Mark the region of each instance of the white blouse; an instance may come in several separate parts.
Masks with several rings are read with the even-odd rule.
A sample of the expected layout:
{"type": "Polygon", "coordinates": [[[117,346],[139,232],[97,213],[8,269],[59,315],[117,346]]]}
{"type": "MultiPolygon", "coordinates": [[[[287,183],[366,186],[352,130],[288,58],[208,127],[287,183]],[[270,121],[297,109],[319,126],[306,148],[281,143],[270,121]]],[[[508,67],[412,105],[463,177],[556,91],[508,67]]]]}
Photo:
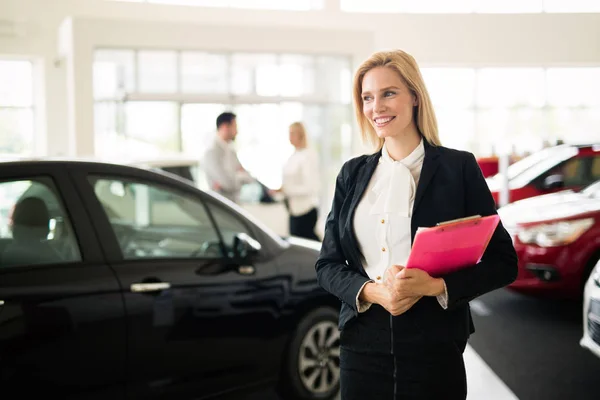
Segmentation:
{"type": "Polygon", "coordinates": [[[282,190],[288,200],[289,207],[289,211],[292,216],[300,216],[309,212],[314,208],[319,206],[319,162],[317,153],[311,149],[306,148],[297,150],[290,156],[283,168],[282,190]]]}
{"type": "MultiPolygon", "coordinates": [[[[406,265],[412,247],[411,232],[411,219],[415,196],[425,154],[423,141],[404,159],[396,161],[391,158],[384,144],[380,159],[363,197],[357,207],[354,217],[354,228],[359,247],[363,257],[363,266],[372,282],[383,283],[383,277],[386,270],[393,265],[406,265]]],[[[357,307],[360,313],[366,311],[372,304],[358,301],[358,296],[362,290],[362,287],[357,296],[357,307]]],[[[441,306],[446,309],[447,301],[447,294],[438,297],[441,306]]]]}

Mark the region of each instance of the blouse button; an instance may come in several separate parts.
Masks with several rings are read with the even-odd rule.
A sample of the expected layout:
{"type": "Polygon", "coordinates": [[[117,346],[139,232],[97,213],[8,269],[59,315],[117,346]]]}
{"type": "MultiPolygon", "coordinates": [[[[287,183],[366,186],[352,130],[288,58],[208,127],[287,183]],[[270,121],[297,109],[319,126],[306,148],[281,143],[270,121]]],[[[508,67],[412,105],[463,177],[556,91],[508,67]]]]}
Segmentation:
{"type": "Polygon", "coordinates": [[[376,278],[377,280],[381,280],[381,276],[377,276],[376,278]]]}
{"type": "Polygon", "coordinates": [[[383,219],[381,219],[381,223],[384,224],[385,222],[385,220],[383,219]]]}
{"type": "Polygon", "coordinates": [[[382,252],[384,252],[386,251],[385,247],[382,247],[381,251],[382,249],[382,252]]]}

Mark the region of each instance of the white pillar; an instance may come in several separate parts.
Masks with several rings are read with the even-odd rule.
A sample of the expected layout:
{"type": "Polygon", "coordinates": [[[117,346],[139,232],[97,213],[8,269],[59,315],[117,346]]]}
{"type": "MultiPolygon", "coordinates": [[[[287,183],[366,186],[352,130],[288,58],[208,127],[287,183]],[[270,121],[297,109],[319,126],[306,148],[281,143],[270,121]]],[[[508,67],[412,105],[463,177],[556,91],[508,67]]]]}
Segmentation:
{"type": "Polygon", "coordinates": [[[66,71],[68,131],[67,137],[68,145],[67,155],[81,157],[94,156],[93,90],[93,75],[92,71],[93,65],[93,59],[92,48],[88,45],[87,34],[85,28],[69,17],[64,20],[59,29],[59,52],[65,64],[66,71]]]}

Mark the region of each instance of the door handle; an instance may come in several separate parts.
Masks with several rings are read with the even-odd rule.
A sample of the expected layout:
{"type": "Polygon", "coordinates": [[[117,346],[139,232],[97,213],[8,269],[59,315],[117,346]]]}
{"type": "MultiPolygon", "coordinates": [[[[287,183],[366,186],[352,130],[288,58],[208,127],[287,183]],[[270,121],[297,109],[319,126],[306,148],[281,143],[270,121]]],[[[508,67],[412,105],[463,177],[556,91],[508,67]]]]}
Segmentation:
{"type": "Polygon", "coordinates": [[[252,275],[255,273],[255,269],[254,266],[250,265],[246,265],[245,267],[244,265],[238,267],[238,272],[243,275],[252,275]]]}
{"type": "Polygon", "coordinates": [[[171,288],[171,284],[166,282],[157,282],[153,283],[137,283],[131,284],[130,288],[131,292],[138,293],[145,293],[161,291],[166,290],[171,288]]]}

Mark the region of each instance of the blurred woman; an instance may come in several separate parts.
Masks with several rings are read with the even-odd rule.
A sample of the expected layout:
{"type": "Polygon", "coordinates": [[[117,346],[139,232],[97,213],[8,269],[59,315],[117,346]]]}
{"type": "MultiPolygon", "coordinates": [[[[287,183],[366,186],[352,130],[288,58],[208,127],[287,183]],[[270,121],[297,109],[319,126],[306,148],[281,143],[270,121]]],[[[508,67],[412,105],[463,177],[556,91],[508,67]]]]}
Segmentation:
{"type": "Polygon", "coordinates": [[[318,216],[319,195],[318,157],[315,151],[307,147],[306,131],[302,122],[295,122],[289,126],[289,139],[295,150],[284,166],[283,170],[282,191],[285,196],[290,216],[289,227],[291,235],[315,240],[319,240],[314,231],[318,216]]]}

